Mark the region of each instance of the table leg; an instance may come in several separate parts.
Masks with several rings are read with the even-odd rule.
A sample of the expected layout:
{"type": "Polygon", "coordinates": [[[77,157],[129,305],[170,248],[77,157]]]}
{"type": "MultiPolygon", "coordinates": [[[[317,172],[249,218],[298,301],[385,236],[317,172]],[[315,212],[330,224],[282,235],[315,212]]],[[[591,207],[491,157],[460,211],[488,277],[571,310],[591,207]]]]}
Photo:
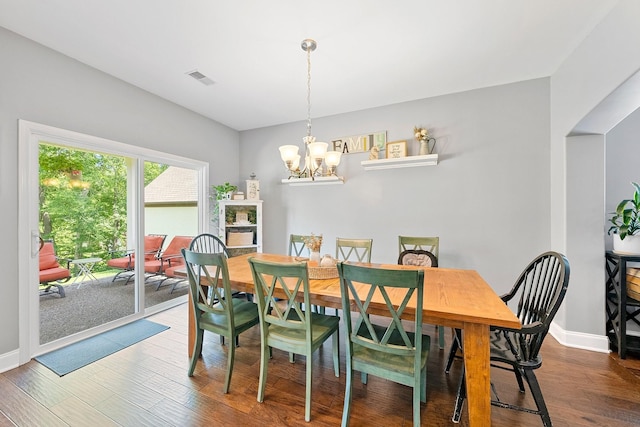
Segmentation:
{"type": "Polygon", "coordinates": [[[465,367],[465,373],[469,419],[469,426],[487,426],[491,425],[491,406],[490,383],[490,353],[489,326],[485,325],[470,323],[465,323],[464,328],[463,351],[465,367]]]}

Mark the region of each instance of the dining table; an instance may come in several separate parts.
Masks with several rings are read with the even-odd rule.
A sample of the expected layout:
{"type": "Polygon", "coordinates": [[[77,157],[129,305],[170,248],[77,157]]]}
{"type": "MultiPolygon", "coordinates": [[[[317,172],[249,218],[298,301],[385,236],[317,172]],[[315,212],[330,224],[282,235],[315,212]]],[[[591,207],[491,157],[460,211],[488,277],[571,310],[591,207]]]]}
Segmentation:
{"type": "MultiPolygon", "coordinates": [[[[465,364],[469,425],[473,427],[485,427],[491,425],[490,362],[490,326],[496,326],[517,329],[521,329],[521,322],[476,270],[407,266],[384,264],[358,263],[357,264],[381,268],[402,269],[424,269],[423,321],[429,324],[449,326],[463,330],[463,356],[465,364]]],[[[274,262],[301,262],[299,257],[264,253],[252,253],[229,258],[227,262],[230,282],[232,289],[250,294],[254,292],[254,284],[248,258],[253,257],[257,259],[274,262]]],[[[342,303],[339,277],[324,279],[309,279],[311,304],[324,307],[342,309],[342,303]]],[[[190,357],[195,341],[195,321],[193,311],[190,307],[189,314],[188,348],[190,357]]],[[[410,301],[403,315],[410,319],[415,313],[415,303],[410,301]]],[[[374,300],[371,305],[380,304],[380,314],[384,316],[383,302],[374,300]]],[[[175,274],[186,276],[186,268],[177,270],[175,274]]],[[[300,301],[304,297],[300,292],[300,301]]]]}

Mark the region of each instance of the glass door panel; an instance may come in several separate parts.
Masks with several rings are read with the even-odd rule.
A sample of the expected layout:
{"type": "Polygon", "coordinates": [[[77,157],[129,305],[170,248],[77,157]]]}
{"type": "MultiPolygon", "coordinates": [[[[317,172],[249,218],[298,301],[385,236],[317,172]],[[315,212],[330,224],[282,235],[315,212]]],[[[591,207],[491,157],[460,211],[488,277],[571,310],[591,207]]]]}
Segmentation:
{"type": "Polygon", "coordinates": [[[40,294],[39,303],[40,325],[40,345],[90,329],[135,313],[134,247],[128,239],[128,195],[130,171],[135,162],[128,158],[42,142],[39,145],[39,214],[40,236],[44,243],[40,252],[40,294]],[[44,267],[56,269],[61,276],[45,276],[44,267]]]}
{"type": "Polygon", "coordinates": [[[183,265],[180,249],[189,246],[190,242],[198,233],[198,170],[146,161],[144,165],[145,170],[144,205],[144,233],[147,240],[151,241],[153,235],[165,236],[164,243],[157,259],[145,262],[145,307],[152,310],[181,302],[185,299],[176,299],[188,294],[188,285],[186,280],[174,274],[174,270],[183,265]]]}

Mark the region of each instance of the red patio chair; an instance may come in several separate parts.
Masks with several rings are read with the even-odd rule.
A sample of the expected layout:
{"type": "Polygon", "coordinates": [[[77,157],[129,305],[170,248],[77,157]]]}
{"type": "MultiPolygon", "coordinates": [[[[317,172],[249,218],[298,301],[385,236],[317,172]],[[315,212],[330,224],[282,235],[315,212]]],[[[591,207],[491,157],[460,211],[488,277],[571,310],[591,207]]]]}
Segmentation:
{"type": "MultiPolygon", "coordinates": [[[[125,254],[123,256],[111,259],[107,261],[107,265],[114,268],[122,270],[115,275],[112,281],[114,281],[121,275],[127,273],[129,274],[126,284],[133,278],[133,271],[135,267],[135,255],[133,249],[126,249],[118,251],[113,251],[113,253],[125,254]]],[[[162,234],[150,234],[144,237],[144,246],[145,250],[144,255],[145,262],[157,259],[162,249],[166,236],[162,234]]]]}
{"type": "MultiPolygon", "coordinates": [[[[184,267],[184,259],[181,252],[182,249],[189,249],[191,243],[194,237],[192,236],[175,236],[170,242],[166,249],[155,259],[145,261],[144,268],[146,274],[159,275],[165,276],[157,283],[156,289],[157,291],[168,278],[176,278],[174,272],[177,267],[184,267]]],[[[186,279],[181,277],[180,280],[174,282],[170,292],[171,294],[174,290],[176,285],[186,279]]]]}
{"type": "Polygon", "coordinates": [[[41,296],[52,292],[51,289],[53,287],[57,288],[57,292],[61,298],[65,297],[65,292],[62,284],[70,279],[71,275],[69,267],[69,260],[67,260],[67,268],[62,267],[56,254],[55,247],[53,241],[43,241],[39,253],[39,283],[47,287],[41,292],[41,296]]]}

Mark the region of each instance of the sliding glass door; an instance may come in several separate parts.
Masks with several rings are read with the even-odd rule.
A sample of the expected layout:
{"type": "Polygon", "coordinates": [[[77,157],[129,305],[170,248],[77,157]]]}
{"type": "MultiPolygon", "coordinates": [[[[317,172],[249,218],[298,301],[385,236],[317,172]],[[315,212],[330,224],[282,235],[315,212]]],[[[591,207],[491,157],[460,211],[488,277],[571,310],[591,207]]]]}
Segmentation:
{"type": "Polygon", "coordinates": [[[33,123],[20,121],[22,191],[20,195],[21,234],[30,238],[20,244],[20,300],[22,317],[29,328],[20,332],[20,358],[22,363],[33,356],[129,322],[186,301],[187,285],[167,268],[178,264],[179,250],[170,244],[177,238],[189,239],[204,230],[209,220],[207,206],[208,166],[201,162],[33,123]]]}

